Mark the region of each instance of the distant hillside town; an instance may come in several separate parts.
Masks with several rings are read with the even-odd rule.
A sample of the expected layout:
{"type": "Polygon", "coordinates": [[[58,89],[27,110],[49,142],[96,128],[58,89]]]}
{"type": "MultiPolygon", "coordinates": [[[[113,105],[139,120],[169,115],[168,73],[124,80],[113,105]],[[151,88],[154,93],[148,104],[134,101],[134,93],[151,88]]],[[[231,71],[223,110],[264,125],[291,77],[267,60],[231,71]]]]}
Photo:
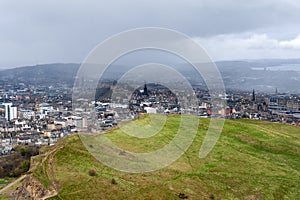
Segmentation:
{"type": "Polygon", "coordinates": [[[82,99],[79,100],[82,105],[92,106],[94,114],[83,110],[72,110],[72,88],[63,84],[55,83],[49,86],[38,85],[34,85],[30,83],[6,83],[0,86],[0,155],[5,156],[14,150],[15,145],[26,145],[30,146],[53,145],[60,138],[82,130],[91,130],[95,127],[90,127],[87,116],[95,116],[98,126],[102,131],[116,126],[121,122],[125,120],[137,118],[142,114],[147,113],[151,114],[156,113],[166,115],[187,113],[188,110],[196,115],[200,118],[215,117],[224,117],[228,119],[247,118],[255,120],[263,120],[278,123],[284,123],[297,126],[300,126],[300,95],[294,94],[286,94],[275,90],[272,94],[260,93],[254,91],[248,91],[228,90],[226,95],[219,96],[228,103],[225,109],[211,104],[211,98],[208,91],[194,87],[198,103],[192,107],[187,108],[180,104],[177,97],[167,88],[157,84],[148,83],[135,91],[130,97],[119,98],[113,102],[110,95],[115,88],[115,81],[101,83],[96,91],[96,100],[82,99]]]}

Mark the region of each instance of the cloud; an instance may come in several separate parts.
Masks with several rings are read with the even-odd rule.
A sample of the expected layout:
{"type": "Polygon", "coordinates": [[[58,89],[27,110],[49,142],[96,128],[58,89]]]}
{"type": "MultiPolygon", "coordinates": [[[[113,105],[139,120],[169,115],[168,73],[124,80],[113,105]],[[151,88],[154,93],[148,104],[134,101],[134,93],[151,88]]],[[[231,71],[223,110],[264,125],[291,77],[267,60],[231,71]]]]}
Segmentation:
{"type": "MultiPolygon", "coordinates": [[[[108,1],[100,0],[42,0],[30,0],[22,1],[14,0],[0,1],[0,53],[1,57],[0,68],[40,63],[61,62],[81,62],[91,49],[108,37],[119,32],[133,28],[152,26],[170,28],[184,33],[191,36],[205,41],[211,50],[219,42],[225,49],[246,47],[246,49],[259,50],[266,46],[273,48],[296,50],[298,48],[297,41],[291,41],[287,39],[300,34],[300,2],[296,0],[255,0],[251,1],[231,0],[185,0],[162,0],[158,1],[146,0],[112,0],[108,1]],[[278,37],[282,43],[278,44],[278,37]],[[252,33],[248,36],[245,32],[252,33]]],[[[236,54],[227,58],[227,53],[222,52],[224,56],[216,56],[226,59],[233,57],[241,58],[248,54],[236,54]]],[[[275,58],[279,52],[273,51],[275,58]]]]}
{"type": "Polygon", "coordinates": [[[243,33],[241,34],[228,34],[202,38],[198,37],[194,38],[195,42],[196,41],[205,48],[210,56],[215,60],[245,59],[273,58],[299,58],[300,52],[300,35],[295,38],[288,40],[280,40],[272,38],[266,34],[248,33],[243,33]]]}
{"type": "Polygon", "coordinates": [[[279,44],[280,47],[293,49],[298,50],[300,50],[300,35],[298,35],[295,39],[284,41],[280,41],[279,44]]]}

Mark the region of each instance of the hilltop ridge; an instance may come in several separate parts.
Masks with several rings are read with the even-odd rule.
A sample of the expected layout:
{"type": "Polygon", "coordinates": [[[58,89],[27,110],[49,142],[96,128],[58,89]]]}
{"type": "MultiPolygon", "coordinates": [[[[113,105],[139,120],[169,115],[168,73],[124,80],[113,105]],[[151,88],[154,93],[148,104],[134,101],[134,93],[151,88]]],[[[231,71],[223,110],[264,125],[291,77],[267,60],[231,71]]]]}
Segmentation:
{"type": "MultiPolygon", "coordinates": [[[[212,152],[204,159],[198,159],[198,153],[209,123],[209,119],[200,119],[198,134],[193,143],[183,156],[170,166],[157,171],[141,174],[132,174],[117,171],[106,166],[95,159],[85,148],[77,134],[62,139],[56,145],[44,148],[42,155],[34,157],[28,177],[14,193],[25,199],[31,197],[38,199],[52,196],[50,199],[180,199],[180,195],[189,199],[295,199],[299,198],[300,174],[300,140],[299,127],[281,124],[258,121],[244,120],[227,120],[220,138],[212,152]],[[94,173],[90,174],[92,169],[94,173]]],[[[153,137],[142,141],[126,135],[119,129],[108,131],[107,136],[117,145],[127,151],[153,150],[170,141],[176,132],[176,126],[180,118],[173,116],[168,118],[167,122],[161,132],[153,137]]],[[[145,119],[140,119],[138,123],[146,123],[145,119]]]]}

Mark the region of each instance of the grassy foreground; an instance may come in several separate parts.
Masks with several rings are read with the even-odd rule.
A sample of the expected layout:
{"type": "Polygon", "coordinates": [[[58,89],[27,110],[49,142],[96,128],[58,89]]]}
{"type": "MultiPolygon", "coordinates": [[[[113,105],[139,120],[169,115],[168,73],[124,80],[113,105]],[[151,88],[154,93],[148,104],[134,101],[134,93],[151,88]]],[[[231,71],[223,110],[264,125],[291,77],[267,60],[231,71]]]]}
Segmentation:
{"type": "MultiPolygon", "coordinates": [[[[120,172],[105,166],[90,155],[82,143],[78,135],[74,135],[63,139],[54,147],[48,148],[45,152],[57,147],[54,156],[45,160],[40,167],[33,170],[32,175],[43,184],[45,188],[54,188],[58,189],[58,194],[50,199],[180,199],[178,194],[182,193],[181,197],[188,197],[188,199],[247,199],[251,200],[258,199],[300,199],[300,128],[292,126],[259,121],[237,120],[226,121],[222,134],[216,145],[206,158],[199,160],[198,153],[209,124],[209,119],[200,119],[198,133],[189,149],[172,165],[157,171],[141,174],[133,174],[120,172]],[[93,169],[96,173],[93,177],[89,173],[93,169]]],[[[146,151],[152,151],[165,145],[175,136],[180,118],[179,116],[168,117],[166,124],[160,133],[148,139],[139,139],[126,135],[119,129],[109,131],[107,135],[114,143],[127,151],[139,152],[146,151]]],[[[136,123],[143,124],[148,123],[149,119],[145,118],[136,123]]]]}

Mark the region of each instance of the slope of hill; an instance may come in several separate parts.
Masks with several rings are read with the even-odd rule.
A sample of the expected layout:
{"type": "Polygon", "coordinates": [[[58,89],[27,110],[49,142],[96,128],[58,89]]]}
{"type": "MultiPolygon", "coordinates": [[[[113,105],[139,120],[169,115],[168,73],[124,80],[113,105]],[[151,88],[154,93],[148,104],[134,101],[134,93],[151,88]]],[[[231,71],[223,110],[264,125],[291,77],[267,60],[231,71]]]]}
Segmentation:
{"type": "MultiPolygon", "coordinates": [[[[13,194],[41,198],[46,196],[50,199],[178,199],[182,198],[195,199],[246,199],[250,200],[259,199],[300,199],[300,134],[299,127],[258,121],[242,120],[236,120],[226,121],[221,137],[212,152],[204,159],[198,159],[199,150],[209,123],[209,119],[200,119],[198,133],[193,143],[184,155],[171,165],[158,171],[142,174],[131,174],[117,171],[105,166],[90,155],[83,145],[78,135],[74,135],[60,140],[57,145],[44,148],[45,154],[35,157],[31,167],[31,171],[18,189],[13,194]]],[[[178,115],[167,118],[167,123],[160,133],[150,139],[137,139],[126,135],[119,129],[111,130],[106,134],[114,143],[128,151],[138,152],[143,151],[150,151],[161,147],[169,142],[175,135],[179,120],[178,115]]],[[[143,124],[147,123],[148,118],[137,121],[143,124]]]]}

